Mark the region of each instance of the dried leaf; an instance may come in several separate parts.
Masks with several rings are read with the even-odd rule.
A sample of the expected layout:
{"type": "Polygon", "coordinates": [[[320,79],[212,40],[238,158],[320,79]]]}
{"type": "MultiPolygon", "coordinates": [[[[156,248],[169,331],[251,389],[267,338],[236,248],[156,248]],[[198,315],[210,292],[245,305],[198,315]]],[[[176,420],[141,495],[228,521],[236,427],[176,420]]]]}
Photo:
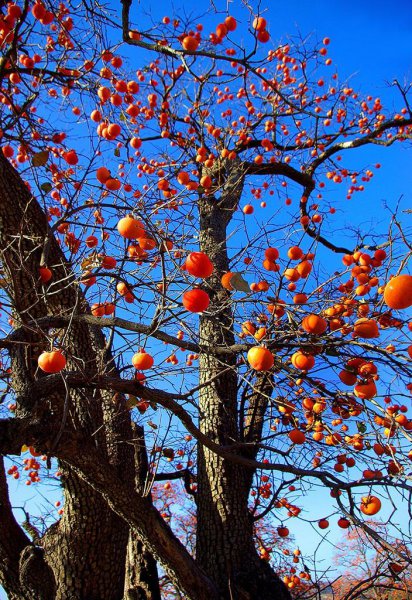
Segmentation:
{"type": "Polygon", "coordinates": [[[97,262],[95,254],[85,258],[81,263],[81,269],[83,270],[87,270],[94,266],[98,266],[98,262],[97,262]]]}
{"type": "Polygon", "coordinates": [[[137,405],[138,401],[138,400],[135,396],[131,395],[130,394],[128,398],[126,401],[126,406],[128,409],[132,409],[133,408],[137,405]]]}
{"type": "Polygon", "coordinates": [[[235,272],[234,272],[230,280],[230,285],[237,291],[241,291],[246,293],[250,293],[250,288],[248,283],[247,282],[243,277],[241,273],[235,272]]]}
{"type": "Polygon", "coordinates": [[[44,166],[47,162],[49,158],[49,151],[45,150],[43,150],[33,155],[31,161],[32,166],[37,167],[39,167],[44,166]]]}
{"type": "Polygon", "coordinates": [[[52,189],[53,187],[51,183],[49,182],[43,182],[45,183],[41,184],[40,189],[46,193],[49,193],[52,189]]]}

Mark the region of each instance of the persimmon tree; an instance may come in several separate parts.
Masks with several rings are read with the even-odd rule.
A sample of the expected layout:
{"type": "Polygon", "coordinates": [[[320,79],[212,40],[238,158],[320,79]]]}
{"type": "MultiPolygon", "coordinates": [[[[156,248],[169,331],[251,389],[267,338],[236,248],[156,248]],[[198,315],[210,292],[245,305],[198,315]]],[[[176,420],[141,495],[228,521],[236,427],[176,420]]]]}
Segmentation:
{"type": "MultiPolygon", "coordinates": [[[[338,238],[336,231],[345,200],[358,201],[379,164],[351,165],[359,147],[382,149],[410,140],[412,123],[407,86],[393,85],[397,112],[387,112],[378,97],[361,95],[338,76],[329,53],[329,38],[317,45],[278,43],[270,37],[270,20],[245,3],[242,19],[213,11],[200,21],[171,15],[145,29],[141,25],[140,5],[124,0],[119,14],[98,5],[28,1],[2,3],[0,203],[3,417],[0,422],[0,451],[9,461],[0,478],[0,581],[11,598],[160,598],[157,560],[177,593],[191,599],[238,598],[285,599],[311,585],[310,569],[297,570],[298,552],[288,572],[280,572],[275,549],[288,534],[287,519],[303,519],[304,493],[315,488],[332,495],[340,525],[367,530],[382,550],[405,564],[410,555],[386,540],[364,520],[384,509],[395,514],[408,504],[410,452],[411,330],[407,312],[412,303],[408,232],[393,213],[386,232],[357,230],[338,238]],[[20,479],[27,470],[30,486],[49,476],[60,481],[64,499],[53,521],[40,531],[28,520],[23,531],[14,514],[5,475],[20,479]],[[183,481],[196,522],[194,544],[161,507],[158,488],[153,502],[151,490],[155,481],[169,482],[183,481]],[[270,517],[274,533],[270,544],[259,535],[261,523],[270,517]]],[[[321,531],[328,527],[330,514],[317,523],[321,531]]]]}

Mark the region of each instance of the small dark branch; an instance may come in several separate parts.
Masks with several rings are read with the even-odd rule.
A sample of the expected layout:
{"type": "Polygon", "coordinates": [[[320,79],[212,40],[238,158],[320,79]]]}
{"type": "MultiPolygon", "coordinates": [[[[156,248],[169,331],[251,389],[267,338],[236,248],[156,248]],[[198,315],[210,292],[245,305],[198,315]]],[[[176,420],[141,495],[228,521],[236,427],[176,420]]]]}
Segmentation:
{"type": "MultiPolygon", "coordinates": [[[[387,130],[412,125],[412,118],[407,119],[394,119],[384,122],[370,133],[352,140],[338,143],[331,146],[321,154],[314,160],[306,171],[309,176],[313,176],[318,166],[322,164],[333,155],[343,150],[352,149],[376,142],[380,135],[387,131],[387,130]]],[[[381,141],[382,145],[389,145],[394,142],[388,139],[388,143],[381,141]]]]}
{"type": "Polygon", "coordinates": [[[402,97],[410,116],[412,117],[412,109],[409,102],[408,96],[408,92],[409,92],[411,88],[410,84],[404,87],[400,84],[398,80],[395,79],[393,83],[398,89],[401,94],[402,97]]]}
{"type": "Polygon", "coordinates": [[[261,438],[263,423],[263,417],[265,413],[268,402],[273,390],[273,376],[266,373],[259,373],[253,386],[253,391],[248,398],[249,406],[248,410],[246,411],[244,429],[244,441],[247,443],[257,443],[261,438]]]}
{"type": "Polygon", "coordinates": [[[30,518],[30,514],[23,508],[22,509],[25,515],[25,519],[22,523],[22,527],[31,537],[33,542],[37,544],[38,544],[41,538],[41,536],[40,532],[31,522],[30,518]]]}
{"type": "MultiPolygon", "coordinates": [[[[312,227],[308,224],[309,225],[303,225],[306,234],[314,239],[325,247],[331,250],[336,253],[347,254],[352,254],[354,250],[342,246],[338,246],[334,244],[322,235],[312,227]]],[[[311,186],[309,187],[305,187],[300,205],[300,212],[302,217],[308,217],[307,209],[308,201],[311,194],[314,188],[311,186]]]]}
{"type": "Polygon", "coordinates": [[[245,163],[244,165],[247,175],[281,175],[298,183],[308,190],[312,191],[316,187],[311,175],[307,172],[303,173],[287,164],[279,162],[280,163],[266,163],[259,165],[252,163],[245,163]]]}
{"type": "MultiPolygon", "coordinates": [[[[181,340],[162,331],[154,328],[150,326],[132,322],[118,317],[109,317],[105,318],[95,317],[91,315],[84,314],[82,315],[73,315],[65,317],[61,316],[45,317],[29,323],[28,326],[32,329],[62,328],[75,322],[83,322],[91,326],[97,326],[103,328],[109,328],[116,327],[141,334],[153,337],[159,340],[196,353],[200,351],[199,346],[193,342],[181,340]]],[[[21,332],[19,328],[9,336],[0,341],[0,347],[10,347],[12,341],[19,335],[21,340],[21,332]]]]}
{"type": "Polygon", "coordinates": [[[192,475],[189,469],[182,469],[182,470],[171,472],[173,473],[158,473],[154,476],[154,480],[157,481],[170,481],[179,479],[183,479],[188,476],[192,477],[192,475]]]}
{"type": "Polygon", "coordinates": [[[154,477],[154,481],[169,481],[181,479],[183,480],[184,485],[186,493],[189,495],[195,496],[195,493],[191,486],[195,479],[193,473],[187,468],[171,473],[157,473],[154,477]]]}

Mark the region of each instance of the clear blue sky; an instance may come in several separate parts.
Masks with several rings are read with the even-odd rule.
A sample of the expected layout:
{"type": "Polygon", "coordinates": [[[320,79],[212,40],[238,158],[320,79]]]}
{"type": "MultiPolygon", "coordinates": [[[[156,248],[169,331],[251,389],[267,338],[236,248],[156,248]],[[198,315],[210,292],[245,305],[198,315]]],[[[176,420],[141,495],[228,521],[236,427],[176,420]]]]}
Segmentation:
{"type": "MultiPolygon", "coordinates": [[[[269,49],[271,42],[275,46],[288,37],[307,39],[310,45],[328,36],[331,40],[327,54],[333,61],[333,69],[338,70],[340,82],[347,80],[356,91],[381,98],[383,104],[389,113],[404,106],[399,93],[388,85],[396,78],[401,83],[412,80],[412,4],[406,0],[389,3],[383,0],[372,2],[321,0],[291,0],[286,2],[267,0],[260,3],[260,13],[266,17],[271,38],[265,49],[269,49]]],[[[377,224],[381,214],[380,210],[384,201],[393,206],[403,195],[402,208],[412,206],[412,172],[410,165],[409,153],[406,148],[399,145],[384,152],[379,148],[369,146],[345,156],[346,166],[363,166],[381,162],[382,166],[368,185],[366,191],[358,196],[361,202],[346,203],[344,207],[346,221],[339,226],[344,226],[352,221],[352,215],[356,215],[356,222],[371,220],[371,207],[377,224]]],[[[238,28],[232,38],[239,42],[245,35],[249,23],[248,14],[241,0],[198,0],[194,3],[182,0],[163,0],[149,5],[136,4],[130,15],[140,15],[135,24],[142,30],[148,29],[165,15],[178,18],[193,17],[203,24],[205,38],[228,13],[238,18],[238,28]],[[212,4],[219,11],[218,15],[205,15],[212,4]]],[[[136,50],[131,61],[132,66],[139,61],[139,50],[136,50]]],[[[256,14],[259,2],[249,2],[256,14]]],[[[345,186],[337,186],[337,194],[343,194],[345,186]]],[[[384,220],[388,222],[387,213],[384,220]]]]}

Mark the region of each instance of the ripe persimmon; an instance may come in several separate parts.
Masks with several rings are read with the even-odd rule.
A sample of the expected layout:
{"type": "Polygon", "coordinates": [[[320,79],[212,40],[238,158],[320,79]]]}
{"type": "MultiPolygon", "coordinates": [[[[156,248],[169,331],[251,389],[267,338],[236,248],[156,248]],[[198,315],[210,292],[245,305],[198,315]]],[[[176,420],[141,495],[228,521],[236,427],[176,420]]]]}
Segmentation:
{"type": "Polygon", "coordinates": [[[207,190],[208,189],[212,186],[212,180],[210,176],[208,175],[204,175],[206,176],[201,177],[200,181],[200,185],[205,189],[207,190]]]}
{"type": "Polygon", "coordinates": [[[228,31],[227,27],[225,23],[221,23],[216,26],[216,36],[220,39],[222,39],[227,35],[228,31]]]}
{"type": "Polygon", "coordinates": [[[267,22],[265,21],[267,20],[262,17],[256,17],[253,22],[252,24],[253,28],[257,31],[262,31],[266,29],[267,22]]]}
{"type": "Polygon", "coordinates": [[[308,298],[306,294],[302,293],[297,293],[299,294],[295,294],[293,298],[293,303],[296,304],[304,304],[307,302],[308,298]]]}
{"type": "Polygon", "coordinates": [[[187,310],[191,312],[198,313],[202,312],[207,309],[210,303],[210,298],[208,294],[203,289],[195,288],[184,293],[182,299],[183,305],[187,310]]]}
{"type": "Polygon", "coordinates": [[[138,220],[131,216],[127,216],[121,219],[120,219],[117,225],[117,228],[121,236],[127,239],[137,239],[143,237],[145,232],[142,222],[138,220]]]}
{"type": "Polygon", "coordinates": [[[99,167],[96,172],[96,177],[99,182],[103,184],[107,183],[106,182],[111,176],[110,170],[103,166],[104,167],[99,167]]]}
{"type": "Polygon", "coordinates": [[[196,37],[189,35],[184,37],[181,43],[184,50],[191,52],[195,52],[197,49],[199,45],[199,41],[196,37]]]}
{"type": "Polygon", "coordinates": [[[294,367],[298,369],[303,371],[307,371],[313,368],[315,364],[315,359],[311,354],[306,354],[299,350],[292,355],[291,360],[294,367]]]}
{"type": "Polygon", "coordinates": [[[104,313],[107,317],[108,316],[112,315],[115,311],[115,306],[113,303],[107,302],[104,305],[104,313]]]}
{"type": "Polygon", "coordinates": [[[140,148],[142,144],[142,140],[140,138],[136,137],[132,137],[129,142],[131,147],[136,150],[140,148]]]}
{"type": "Polygon", "coordinates": [[[177,176],[177,178],[178,182],[182,185],[186,185],[189,183],[190,179],[190,175],[188,172],[184,171],[180,171],[177,176]]]}
{"type": "Polygon", "coordinates": [[[338,374],[340,381],[346,385],[351,386],[355,384],[357,380],[357,375],[354,373],[345,369],[344,369],[338,374]]]}
{"type": "Polygon", "coordinates": [[[40,278],[43,283],[47,283],[52,277],[53,275],[52,270],[46,267],[40,267],[39,270],[39,274],[40,278]]]}
{"type": "Polygon", "coordinates": [[[148,251],[152,250],[157,247],[157,243],[156,240],[146,235],[145,235],[138,238],[139,247],[144,251],[148,251]]]}
{"type": "Polygon", "coordinates": [[[236,29],[237,25],[236,19],[232,16],[227,16],[229,17],[226,17],[224,22],[228,31],[233,31],[236,29]]]}
{"type": "Polygon", "coordinates": [[[354,332],[355,336],[360,337],[365,339],[369,339],[379,337],[379,331],[378,326],[375,320],[366,318],[361,318],[356,321],[354,325],[354,332]]]}
{"type": "Polygon", "coordinates": [[[318,527],[321,529],[325,529],[329,527],[329,521],[325,518],[318,520],[318,527]]]}
{"type": "Polygon", "coordinates": [[[377,395],[377,390],[375,382],[372,380],[367,380],[369,381],[357,383],[354,388],[354,392],[355,396],[361,399],[371,399],[377,395]]]}
{"type": "Polygon", "coordinates": [[[98,242],[98,238],[95,236],[91,235],[86,238],[85,243],[88,248],[92,248],[97,246],[98,242]]]}
{"type": "Polygon", "coordinates": [[[295,428],[295,429],[291,430],[288,434],[289,439],[291,440],[293,444],[299,445],[305,443],[306,439],[305,433],[300,430],[295,428]]]}
{"type": "Polygon", "coordinates": [[[347,518],[343,517],[340,517],[337,523],[340,528],[345,529],[349,528],[350,524],[350,522],[347,518]]]}
{"type": "Polygon", "coordinates": [[[62,353],[58,350],[54,350],[50,352],[43,352],[38,358],[38,365],[41,370],[47,373],[57,373],[61,371],[65,368],[66,364],[66,359],[62,353]]]}
{"type": "Polygon", "coordinates": [[[303,252],[300,247],[296,246],[291,246],[293,247],[290,247],[287,253],[288,257],[292,260],[300,260],[303,256],[303,252]]]}
{"type": "Polygon", "coordinates": [[[328,324],[326,320],[318,315],[314,314],[308,314],[302,321],[302,328],[308,333],[315,335],[322,335],[326,331],[328,324]]]}
{"type": "Polygon", "coordinates": [[[296,268],[289,268],[284,271],[284,276],[288,281],[295,282],[299,280],[300,279],[300,275],[296,268]]]}
{"type": "Polygon", "coordinates": [[[257,39],[262,43],[266,43],[269,41],[270,37],[270,36],[269,32],[266,29],[258,31],[257,35],[257,39]]]}
{"type": "Polygon", "coordinates": [[[105,315],[105,308],[104,304],[100,303],[96,303],[91,305],[91,312],[93,316],[100,317],[105,315]]]}
{"type": "Polygon", "coordinates": [[[252,368],[257,371],[267,371],[273,366],[274,362],[274,357],[270,350],[264,346],[256,346],[249,349],[247,356],[247,360],[252,368]]]}
{"type": "Polygon", "coordinates": [[[121,183],[119,179],[110,177],[105,181],[105,185],[108,190],[112,191],[116,191],[120,189],[121,185],[121,183]]]}
{"type": "Polygon", "coordinates": [[[99,256],[101,263],[101,268],[109,270],[115,268],[117,265],[117,261],[114,257],[101,254],[103,255],[99,255],[99,256]]]}
{"type": "Polygon", "coordinates": [[[412,275],[402,274],[393,278],[385,285],[384,292],[384,300],[387,305],[388,306],[393,309],[404,309],[412,306],[412,275]]]}
{"type": "Polygon", "coordinates": [[[71,150],[66,152],[63,154],[63,157],[68,164],[72,166],[77,165],[79,159],[75,150],[71,150]]]}
{"type": "Polygon", "coordinates": [[[117,291],[120,295],[124,297],[125,296],[132,293],[129,287],[125,282],[121,281],[117,283],[116,287],[117,291]]]}
{"type": "Polygon", "coordinates": [[[241,328],[244,335],[254,336],[254,335],[256,331],[256,327],[253,322],[249,321],[246,321],[242,323],[242,327],[241,328]]]}
{"type": "Polygon", "coordinates": [[[202,278],[206,278],[210,276],[213,272],[214,268],[213,264],[209,258],[208,255],[203,252],[191,252],[187,257],[185,263],[185,269],[192,275],[196,277],[202,278]]]}
{"type": "Polygon", "coordinates": [[[381,507],[381,502],[379,498],[370,494],[369,496],[365,496],[361,498],[360,510],[364,514],[368,516],[372,516],[376,514],[380,511],[381,507]]]}
{"type": "Polygon", "coordinates": [[[233,286],[231,285],[230,281],[234,274],[234,273],[230,271],[222,275],[221,280],[222,287],[230,291],[234,290],[233,286]]]}
{"type": "Polygon", "coordinates": [[[312,264],[309,260],[305,260],[301,262],[296,266],[296,269],[301,277],[304,278],[308,277],[312,269],[312,264]]]}
{"type": "Polygon", "coordinates": [[[279,257],[279,252],[277,249],[277,248],[272,247],[268,247],[265,251],[264,255],[266,259],[273,262],[277,260],[279,257]]]}
{"type": "Polygon", "coordinates": [[[135,368],[139,370],[146,370],[152,368],[154,362],[154,358],[148,353],[143,349],[142,349],[133,355],[132,359],[132,363],[135,368]]]}

